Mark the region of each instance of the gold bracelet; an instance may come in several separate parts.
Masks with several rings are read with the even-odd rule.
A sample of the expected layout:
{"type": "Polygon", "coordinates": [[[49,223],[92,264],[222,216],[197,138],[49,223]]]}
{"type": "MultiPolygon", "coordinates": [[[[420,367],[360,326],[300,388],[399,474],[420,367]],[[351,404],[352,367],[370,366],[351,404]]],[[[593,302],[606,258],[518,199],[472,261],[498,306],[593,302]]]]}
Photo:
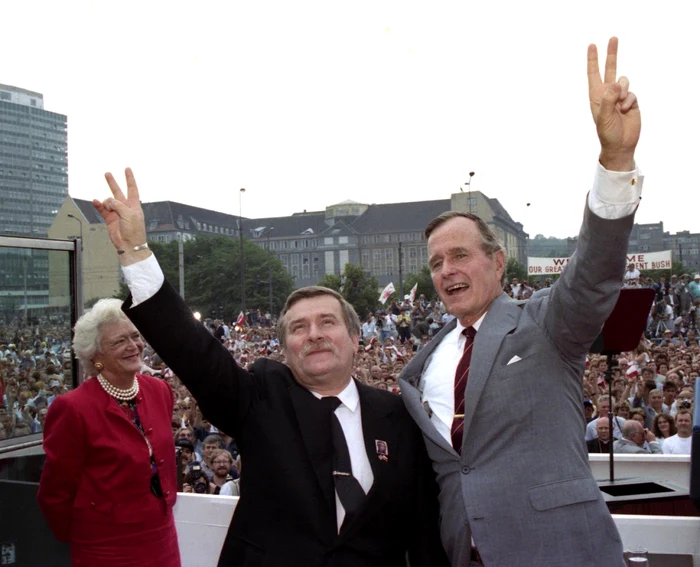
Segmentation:
{"type": "MultiPolygon", "coordinates": [[[[135,252],[149,249],[148,243],[144,243],[144,244],[137,246],[133,247],[131,251],[135,252]]],[[[117,249],[117,254],[120,255],[124,254],[127,251],[123,249],[117,249]]]]}

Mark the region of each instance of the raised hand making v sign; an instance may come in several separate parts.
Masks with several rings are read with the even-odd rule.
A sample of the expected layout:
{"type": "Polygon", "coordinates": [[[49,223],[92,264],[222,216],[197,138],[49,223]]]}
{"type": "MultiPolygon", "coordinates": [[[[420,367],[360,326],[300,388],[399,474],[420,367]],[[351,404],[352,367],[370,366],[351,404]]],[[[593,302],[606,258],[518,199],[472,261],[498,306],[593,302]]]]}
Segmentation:
{"type": "Polygon", "coordinates": [[[609,40],[606,60],[604,80],[601,80],[597,48],[592,43],[588,48],[588,78],[590,107],[601,145],[600,164],[610,171],[631,171],[634,167],[634,152],[639,139],[641,127],[641,116],[636,95],[629,90],[629,81],[625,75],[616,80],[618,40],[615,36],[609,40]]]}

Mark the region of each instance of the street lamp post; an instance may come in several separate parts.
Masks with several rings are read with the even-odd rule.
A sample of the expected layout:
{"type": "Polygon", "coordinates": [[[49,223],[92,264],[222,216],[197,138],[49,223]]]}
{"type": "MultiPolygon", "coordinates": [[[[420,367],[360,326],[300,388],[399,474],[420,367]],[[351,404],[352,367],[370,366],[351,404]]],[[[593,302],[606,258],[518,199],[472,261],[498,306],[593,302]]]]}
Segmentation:
{"type": "Polygon", "coordinates": [[[245,191],[245,187],[239,190],[239,230],[240,252],[240,276],[241,298],[242,311],[245,313],[246,302],[245,295],[245,277],[244,273],[245,267],[244,255],[243,238],[242,213],[242,195],[245,191]]]}
{"type": "Polygon", "coordinates": [[[81,251],[84,250],[83,235],[83,222],[77,217],[71,213],[67,213],[67,217],[71,218],[75,220],[79,223],[80,229],[80,231],[81,251]]]}
{"type": "Polygon", "coordinates": [[[472,214],[472,210],[471,191],[471,181],[473,177],[476,173],[472,171],[473,172],[469,172],[469,179],[465,184],[467,185],[468,189],[468,197],[469,213],[472,214]]]}
{"type": "MultiPolygon", "coordinates": [[[[271,318],[273,314],[273,306],[272,283],[272,264],[271,257],[268,257],[268,275],[269,297],[269,309],[271,318]]],[[[274,227],[270,226],[267,231],[267,248],[270,255],[272,254],[270,244],[270,239],[271,233],[274,229],[274,227]]]]}

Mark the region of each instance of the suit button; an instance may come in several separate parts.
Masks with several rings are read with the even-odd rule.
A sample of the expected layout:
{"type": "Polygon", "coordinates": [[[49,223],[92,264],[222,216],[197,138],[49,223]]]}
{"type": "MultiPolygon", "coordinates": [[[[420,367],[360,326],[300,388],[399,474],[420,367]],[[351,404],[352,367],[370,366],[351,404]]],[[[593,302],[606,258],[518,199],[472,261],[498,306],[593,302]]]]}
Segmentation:
{"type": "Polygon", "coordinates": [[[164,460],[162,459],[160,459],[158,464],[160,465],[158,466],[162,466],[164,464],[164,460]]]}
{"type": "Polygon", "coordinates": [[[471,471],[470,467],[468,466],[463,466],[461,470],[462,474],[469,474],[471,471]]]}
{"type": "Polygon", "coordinates": [[[94,507],[97,505],[93,502],[92,502],[89,504],[93,507],[94,507]]]}
{"type": "Polygon", "coordinates": [[[152,428],[149,428],[146,432],[147,435],[150,435],[152,432],[152,428]]]}
{"type": "Polygon", "coordinates": [[[171,491],[166,491],[165,496],[168,497],[171,493],[171,491]]]}

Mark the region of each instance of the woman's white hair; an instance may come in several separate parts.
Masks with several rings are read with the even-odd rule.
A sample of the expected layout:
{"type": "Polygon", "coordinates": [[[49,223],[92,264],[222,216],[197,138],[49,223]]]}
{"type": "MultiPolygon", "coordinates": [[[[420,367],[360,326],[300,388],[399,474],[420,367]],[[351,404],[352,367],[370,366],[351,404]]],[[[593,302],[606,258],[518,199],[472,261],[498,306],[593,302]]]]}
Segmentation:
{"type": "Polygon", "coordinates": [[[86,374],[91,376],[100,373],[95,367],[93,361],[96,353],[100,351],[102,336],[102,327],[106,324],[115,323],[120,321],[129,320],[122,310],[122,299],[101,299],[78,320],[74,328],[73,348],[76,356],[82,364],[86,374]]]}

